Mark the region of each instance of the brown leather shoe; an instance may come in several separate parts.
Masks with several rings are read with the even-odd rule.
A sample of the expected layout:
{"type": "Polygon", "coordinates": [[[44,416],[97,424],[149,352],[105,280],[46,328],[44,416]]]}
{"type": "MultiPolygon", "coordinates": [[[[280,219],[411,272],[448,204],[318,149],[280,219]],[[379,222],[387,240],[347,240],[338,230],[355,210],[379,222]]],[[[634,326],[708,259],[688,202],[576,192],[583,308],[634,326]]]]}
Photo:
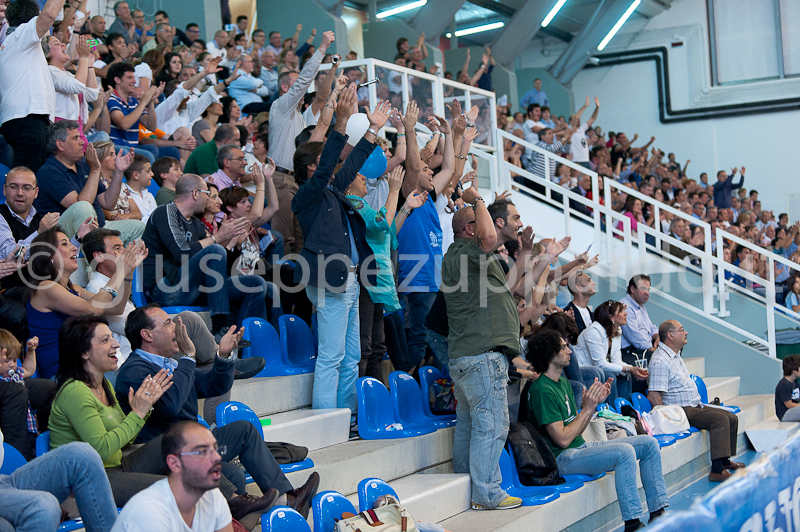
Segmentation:
{"type": "Polygon", "coordinates": [[[731,472],[724,469],[722,473],[710,473],[708,479],[711,482],[722,482],[726,480],[732,476],[731,472]]]}
{"type": "Polygon", "coordinates": [[[316,495],[320,481],[320,477],[317,472],[313,472],[308,478],[305,484],[299,488],[293,490],[286,493],[287,499],[287,505],[295,510],[302,515],[304,519],[307,519],[312,499],[316,495]]]}
{"type": "Polygon", "coordinates": [[[237,496],[228,501],[229,506],[233,518],[240,521],[249,514],[254,513],[264,513],[275,504],[279,496],[278,490],[273,488],[268,490],[265,494],[260,497],[255,497],[249,494],[237,496]]]}
{"type": "Polygon", "coordinates": [[[728,465],[725,466],[725,469],[729,470],[733,470],[742,469],[746,467],[746,464],[739,462],[729,461],[728,465]]]}

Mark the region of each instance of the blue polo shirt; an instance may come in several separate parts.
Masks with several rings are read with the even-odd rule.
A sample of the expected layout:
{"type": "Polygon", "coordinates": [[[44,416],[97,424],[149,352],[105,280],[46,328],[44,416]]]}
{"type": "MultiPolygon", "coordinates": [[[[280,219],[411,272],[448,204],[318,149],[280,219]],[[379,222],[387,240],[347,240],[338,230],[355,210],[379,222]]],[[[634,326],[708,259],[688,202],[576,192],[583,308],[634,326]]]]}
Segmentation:
{"type": "MultiPolygon", "coordinates": [[[[70,193],[74,191],[80,194],[91,170],[85,160],[81,160],[76,163],[77,172],[66,166],[51,155],[36,173],[39,190],[38,196],[34,201],[34,206],[39,213],[43,214],[51,212],[63,213],[66,209],[62,206],[61,201],[70,193]]],[[[97,215],[98,224],[102,227],[105,223],[104,215],[96,196],[93,205],[97,215]]],[[[98,184],[97,195],[102,194],[107,190],[101,180],[98,184]]]]}
{"type": "MultiPolygon", "coordinates": [[[[109,134],[112,140],[115,145],[131,146],[138,146],[139,121],[134,122],[127,131],[118,128],[112,119],[109,134]]],[[[110,114],[117,110],[121,111],[125,116],[131,113],[138,107],[139,103],[137,99],[132,97],[128,98],[127,102],[124,102],[121,97],[116,91],[112,91],[108,104],[108,109],[110,114]]],[[[148,114],[146,108],[141,115],[143,117],[148,114]]]]}
{"type": "Polygon", "coordinates": [[[438,292],[441,281],[441,273],[443,254],[443,235],[439,217],[435,205],[435,194],[431,193],[424,204],[413,211],[412,215],[407,218],[397,236],[399,242],[398,251],[398,270],[400,282],[398,286],[398,292],[438,292]]]}

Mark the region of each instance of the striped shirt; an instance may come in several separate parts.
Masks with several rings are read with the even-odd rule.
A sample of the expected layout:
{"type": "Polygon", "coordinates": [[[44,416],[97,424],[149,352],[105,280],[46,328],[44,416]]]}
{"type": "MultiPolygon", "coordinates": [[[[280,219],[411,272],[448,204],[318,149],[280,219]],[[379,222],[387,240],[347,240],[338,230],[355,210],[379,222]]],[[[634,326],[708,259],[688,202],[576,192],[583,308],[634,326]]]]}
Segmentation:
{"type": "MultiPolygon", "coordinates": [[[[530,150],[528,162],[526,170],[542,178],[548,178],[545,174],[545,157],[541,153],[530,150]]],[[[561,152],[563,145],[558,140],[554,140],[553,144],[547,144],[542,141],[537,142],[536,146],[552,153],[557,154],[561,152]]],[[[549,179],[554,182],[558,183],[558,178],[555,171],[557,163],[555,159],[549,160],[549,179]]]]}
{"type": "MultiPolygon", "coordinates": [[[[116,126],[112,119],[109,134],[114,144],[126,146],[135,146],[139,145],[138,137],[139,133],[139,121],[149,113],[145,108],[141,115],[140,119],[133,123],[126,131],[116,126]]],[[[126,116],[135,111],[139,104],[138,100],[130,96],[126,102],[123,101],[121,96],[114,90],[113,90],[108,103],[108,108],[110,115],[116,110],[120,111],[126,116]]]]}
{"type": "Polygon", "coordinates": [[[661,392],[662,400],[665,405],[677,405],[683,407],[697,406],[701,404],[701,399],[696,386],[690,375],[686,366],[681,356],[663,343],[660,343],[658,348],[653,355],[648,367],[649,377],[649,390],[661,392]]]}

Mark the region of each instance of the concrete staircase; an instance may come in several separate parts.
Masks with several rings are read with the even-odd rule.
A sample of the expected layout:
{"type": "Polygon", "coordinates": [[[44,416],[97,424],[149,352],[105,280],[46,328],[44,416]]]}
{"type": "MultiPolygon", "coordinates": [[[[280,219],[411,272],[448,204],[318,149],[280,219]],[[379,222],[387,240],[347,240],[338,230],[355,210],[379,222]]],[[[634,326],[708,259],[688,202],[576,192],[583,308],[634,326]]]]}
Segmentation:
{"type": "MultiPolygon", "coordinates": [[[[470,482],[468,475],[452,474],[452,451],[453,427],[420,437],[396,440],[347,440],[350,413],[346,410],[313,411],[309,408],[313,378],[310,374],[293,376],[236,381],[231,398],[248,404],[262,418],[269,418],[273,424],[264,427],[266,440],[288,442],[308,446],[321,480],[320,490],[335,490],[344,494],[357,505],[357,485],[364,478],[377,477],[386,481],[394,488],[409,511],[419,521],[440,523],[448,530],[462,532],[495,530],[502,531],[559,530],[582,531],[609,530],[621,524],[612,473],[546,505],[501,512],[478,512],[469,510],[470,482]]],[[[704,377],[710,398],[719,397],[725,404],[740,406],[739,451],[746,447],[745,431],[767,420],[775,420],[773,397],[769,395],[739,395],[740,377],[705,377],[705,358],[685,359],[689,372],[704,377]]],[[[708,433],[704,431],[662,449],[663,471],[670,494],[709,473],[710,466],[708,433]]],[[[296,486],[305,481],[310,470],[289,473],[288,478],[296,486]]],[[[247,488],[257,495],[259,489],[251,483],[247,488]]]]}

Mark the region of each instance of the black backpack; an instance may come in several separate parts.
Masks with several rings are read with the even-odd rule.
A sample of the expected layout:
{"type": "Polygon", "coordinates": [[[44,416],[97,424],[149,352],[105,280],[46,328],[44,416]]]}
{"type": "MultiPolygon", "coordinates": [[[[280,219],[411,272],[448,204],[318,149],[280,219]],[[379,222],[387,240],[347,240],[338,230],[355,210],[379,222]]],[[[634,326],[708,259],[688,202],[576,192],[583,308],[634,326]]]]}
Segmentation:
{"type": "Polygon", "coordinates": [[[521,483],[526,486],[546,486],[564,483],[565,479],[559,475],[557,462],[547,443],[535,427],[528,422],[510,423],[508,441],[512,451],[521,483]]]}

